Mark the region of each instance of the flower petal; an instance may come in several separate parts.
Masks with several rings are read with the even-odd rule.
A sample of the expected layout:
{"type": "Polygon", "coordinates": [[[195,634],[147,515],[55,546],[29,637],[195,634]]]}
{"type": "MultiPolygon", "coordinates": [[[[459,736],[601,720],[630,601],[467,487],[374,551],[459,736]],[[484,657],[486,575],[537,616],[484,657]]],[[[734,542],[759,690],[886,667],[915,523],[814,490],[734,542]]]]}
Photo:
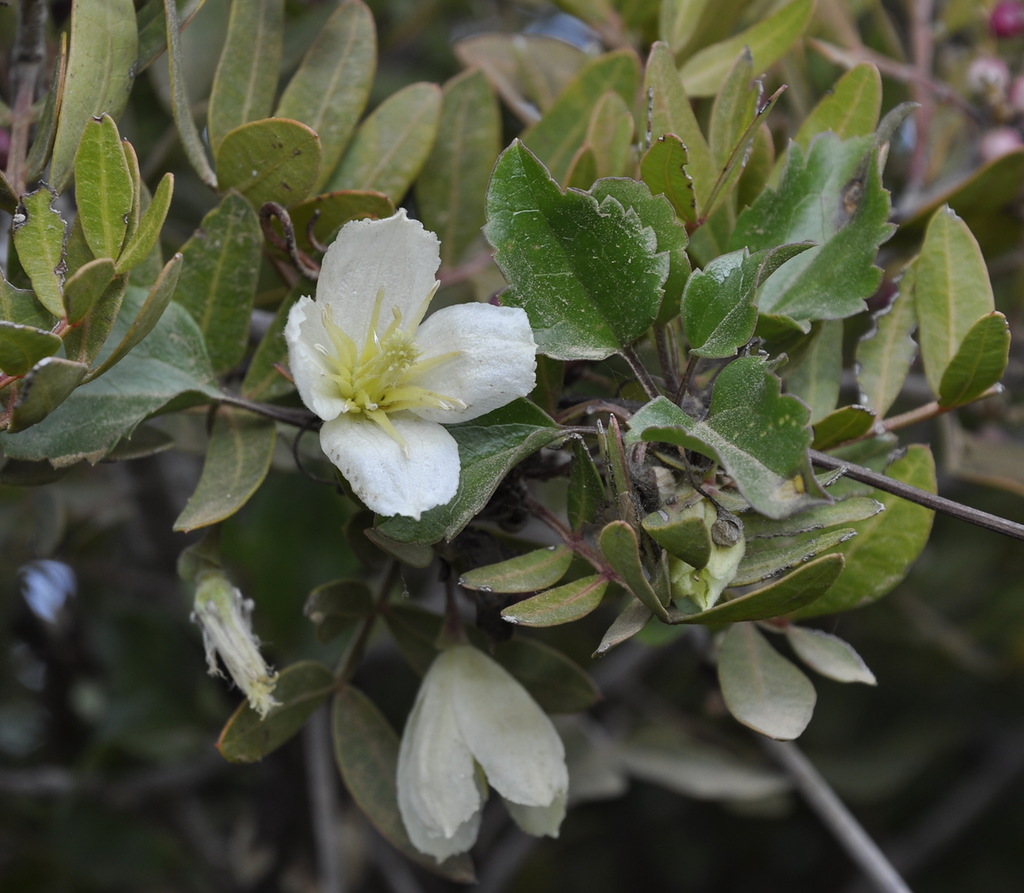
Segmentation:
{"type": "Polygon", "coordinates": [[[423,322],[416,334],[416,342],[423,360],[451,353],[458,354],[452,360],[436,365],[417,377],[415,384],[445,396],[459,399],[467,405],[465,410],[415,409],[415,414],[432,421],[451,423],[471,420],[530,393],[535,386],[536,346],[527,315],[523,309],[476,303],[450,306],[434,313],[423,322]]]}
{"type": "Polygon", "coordinates": [[[565,797],[568,787],[568,777],[563,744],[551,721],[516,679],[494,661],[472,646],[457,645],[447,651],[458,656],[460,670],[455,679],[455,708],[462,736],[476,760],[483,768],[489,783],[508,801],[528,807],[549,807],[565,797]]]}
{"type": "Polygon", "coordinates": [[[382,428],[362,415],[346,414],[324,423],[320,436],[321,445],[326,455],[348,481],[355,493],[369,509],[381,515],[406,515],[418,520],[424,511],[450,501],[458,489],[460,466],[457,442],[442,426],[399,412],[388,417],[405,444],[405,450],[382,428]]]}
{"type": "Polygon", "coordinates": [[[324,255],[317,286],[317,301],[321,304],[328,303],[332,306],[335,322],[361,347],[369,334],[378,292],[383,290],[378,327],[385,330],[393,319],[393,310],[397,309],[406,321],[417,323],[420,309],[435,283],[435,274],[439,264],[439,242],[436,235],[424,229],[419,221],[409,219],[404,209],[399,209],[393,216],[379,220],[358,220],[347,223],[324,255]]]}
{"type": "Polygon", "coordinates": [[[563,792],[548,806],[524,806],[509,800],[505,800],[506,809],[519,827],[525,832],[534,836],[543,836],[558,837],[561,824],[566,814],[567,792],[563,792]]]}
{"type": "Polygon", "coordinates": [[[457,670],[446,651],[433,662],[424,679],[406,724],[399,750],[396,779],[399,809],[411,841],[417,849],[435,857],[439,862],[451,855],[468,850],[475,841],[479,825],[483,796],[472,756],[461,737],[453,703],[453,692],[457,670]]]}
{"type": "Polygon", "coordinates": [[[329,346],[331,342],[324,327],[319,307],[310,297],[302,296],[290,309],[284,334],[288,347],[290,369],[297,389],[304,404],[322,419],[331,420],[346,410],[346,402],[340,397],[337,387],[329,377],[325,358],[316,350],[315,345],[329,346]]]}

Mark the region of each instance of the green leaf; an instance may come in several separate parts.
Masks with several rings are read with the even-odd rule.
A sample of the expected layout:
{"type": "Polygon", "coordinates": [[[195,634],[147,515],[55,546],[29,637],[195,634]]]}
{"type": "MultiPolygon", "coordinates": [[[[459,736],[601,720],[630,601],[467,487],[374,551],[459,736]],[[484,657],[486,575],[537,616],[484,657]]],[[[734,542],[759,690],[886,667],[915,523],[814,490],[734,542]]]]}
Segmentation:
{"type": "Polygon", "coordinates": [[[834,526],[846,526],[858,521],[873,517],[885,509],[882,504],[873,498],[861,496],[852,496],[827,504],[816,506],[782,520],[775,520],[748,513],[744,516],[744,534],[750,546],[752,540],[773,537],[788,536],[834,526]]]}
{"type": "Polygon", "coordinates": [[[114,279],[115,273],[115,266],[109,255],[92,260],[80,266],[64,284],[63,297],[65,308],[65,317],[69,324],[76,325],[84,319],[114,279]]]}
{"type": "Polygon", "coordinates": [[[351,220],[366,218],[382,219],[394,215],[395,207],[389,198],[380,192],[352,190],[344,190],[315,196],[289,209],[289,213],[295,232],[297,243],[303,251],[310,252],[315,249],[309,237],[310,231],[321,246],[329,245],[336,237],[341,227],[351,220]]]}
{"type": "MultiPolygon", "coordinates": [[[[138,70],[135,74],[139,74],[155,61],[167,48],[164,18],[163,0],[147,0],[137,12],[138,34],[138,70]]],[[[183,28],[189,24],[194,16],[205,4],[205,0],[176,0],[177,19],[183,28]]]]}
{"type": "Polygon", "coordinates": [[[674,134],[665,134],[658,137],[642,157],[640,167],[641,177],[654,195],[664,195],[672,205],[678,217],[690,225],[697,222],[697,203],[693,182],[687,173],[688,153],[680,138],[674,134]]]}
{"type": "Polygon", "coordinates": [[[724,358],[733,356],[753,336],[758,314],[753,299],[759,286],[784,263],[809,248],[810,244],[797,244],[762,250],[751,255],[744,249],[720,256],[708,264],[703,271],[695,271],[691,276],[682,295],[681,316],[684,331],[692,353],[701,357],[724,358]]]}
{"type": "Polygon", "coordinates": [[[813,426],[814,436],[812,447],[818,450],[828,450],[850,441],[857,440],[867,435],[877,422],[877,416],[870,410],[863,406],[855,405],[848,405],[828,414],[813,426]]]}
{"type": "Polygon", "coordinates": [[[354,622],[370,617],[374,610],[373,594],[368,586],[362,581],[349,579],[339,579],[321,585],[312,590],[303,608],[304,615],[310,619],[316,627],[317,640],[322,643],[329,642],[347,629],[351,628],[354,622]]]}
{"type": "Polygon", "coordinates": [[[135,198],[133,185],[117,126],[108,114],[91,121],[86,125],[75,158],[75,199],[86,240],[93,254],[98,258],[117,259],[127,232],[127,223],[135,198]]]}
{"type": "Polygon", "coordinates": [[[509,623],[532,627],[548,627],[576,621],[586,616],[598,607],[608,586],[608,581],[599,575],[590,575],[545,591],[503,609],[500,616],[509,623]]]}
{"type": "MultiPolygon", "coordinates": [[[[165,311],[174,294],[182,266],[182,254],[176,253],[162,269],[156,281],[148,291],[135,317],[116,346],[89,375],[89,379],[95,378],[104,373],[122,359],[152,331],[165,311]]],[[[143,289],[136,289],[140,294],[143,289]]]]}
{"type": "Polygon", "coordinates": [[[717,460],[736,482],[741,492],[759,512],[774,518],[785,517],[826,498],[810,470],[807,454],[811,433],[807,426],[808,410],[796,398],[780,395],[778,381],[759,357],[741,357],[726,366],[716,379],[708,419],[696,421],[664,397],[657,398],[638,411],[630,421],[629,441],[659,441],[687,447],[717,460]]]}
{"type": "MultiPolygon", "coordinates": [[[[203,346],[201,333],[185,312],[172,304],[149,335],[110,372],[81,386],[49,417],[22,434],[0,434],[0,447],[8,457],[31,460],[49,459],[55,466],[66,466],[85,458],[95,462],[108,453],[122,437],[129,437],[141,421],[177,397],[184,403],[215,399],[220,395],[203,346]]],[[[113,340],[120,342],[138,314],[144,295],[131,290],[126,293],[123,307],[112,333],[113,340]]]]}
{"type": "Polygon", "coordinates": [[[546,713],[578,713],[589,709],[600,700],[601,695],[593,681],[578,665],[559,650],[533,639],[514,638],[496,645],[493,657],[524,686],[530,695],[546,713]]]}
{"type": "MultiPolygon", "coordinates": [[[[92,301],[92,305],[77,326],[69,330],[64,337],[65,352],[70,357],[87,364],[92,364],[101,354],[121,309],[127,285],[127,276],[122,275],[114,278],[100,294],[92,301]]],[[[89,268],[87,263],[79,271],[89,268]]]]}
{"type": "Polygon", "coordinates": [[[979,244],[963,220],[947,207],[936,212],[928,226],[920,254],[915,262],[914,299],[919,326],[919,343],[926,376],[934,394],[940,395],[944,375],[975,323],[994,310],[994,300],[987,269],[979,244]]]}
{"type": "MultiPolygon", "coordinates": [[[[652,45],[645,73],[644,94],[652,97],[651,133],[655,140],[665,135],[674,135],[680,139],[688,155],[687,175],[692,179],[698,217],[704,213],[706,203],[716,182],[719,173],[712,154],[691,106],[687,93],[682,84],[671,52],[666,44],[657,42],[652,45]]],[[[690,223],[689,215],[680,215],[690,223]]]]}
{"type": "Polygon", "coordinates": [[[796,654],[805,664],[826,677],[842,683],[858,682],[870,685],[877,685],[876,678],[860,656],[847,642],[825,631],[792,625],[788,625],[785,629],[786,638],[796,654]]]}
{"type": "Polygon", "coordinates": [[[65,269],[64,249],[67,236],[66,223],[52,206],[57,195],[47,188],[43,187],[23,197],[12,225],[12,235],[19,262],[30,280],[37,299],[53,317],[63,317],[64,310],[62,295],[63,273],[65,269]]]}
{"type": "MultiPolygon", "coordinates": [[[[706,501],[701,498],[687,503],[679,502],[665,505],[644,518],[641,523],[644,530],[672,556],[680,559],[695,569],[705,568],[712,555],[712,541],[706,501]]],[[[712,517],[716,513],[712,507],[712,517]]]]}
{"type": "Polygon", "coordinates": [[[613,91],[607,91],[599,99],[592,112],[583,144],[593,148],[597,173],[601,177],[622,177],[630,172],[633,149],[634,122],[629,106],[619,94],[613,91]]]}
{"type": "Polygon", "coordinates": [[[49,184],[58,192],[63,192],[71,176],[75,155],[84,131],[90,120],[106,113],[116,120],[124,109],[134,82],[138,50],[136,17],[132,0],[104,0],[98,3],[87,0],[74,0],[71,11],[69,52],[66,75],[50,165],[49,184]]]}
{"type": "Polygon", "coordinates": [[[790,613],[811,604],[821,598],[835,582],[843,570],[844,560],[841,555],[826,555],[807,562],[782,578],[768,585],[695,614],[685,615],[674,618],[675,622],[709,624],[718,624],[769,619],[790,613]]]}
{"type": "Polygon", "coordinates": [[[665,603],[651,584],[640,557],[637,533],[626,521],[613,521],[602,529],[599,539],[599,546],[604,557],[636,598],[650,611],[663,620],[668,620],[668,615],[665,603]]]}
{"type": "Polygon", "coordinates": [[[344,782],[353,799],[381,835],[409,859],[437,874],[460,883],[474,883],[476,878],[470,858],[466,853],[450,857],[439,865],[434,859],[416,850],[409,839],[397,805],[396,773],[399,745],[399,738],[379,710],[362,692],[347,684],[335,697],[332,707],[331,725],[335,759],[344,782]]]}
{"type": "Polygon", "coordinates": [[[713,96],[728,74],[740,52],[748,48],[753,58],[752,69],[761,73],[784,56],[794,42],[800,38],[809,23],[814,10],[814,0],[794,0],[733,37],[705,48],[689,57],[680,69],[680,76],[687,91],[693,97],[713,96]]]}
{"type": "Polygon", "coordinates": [[[227,36],[214,79],[209,102],[207,125],[211,145],[216,155],[220,156],[222,142],[228,133],[242,125],[270,116],[280,70],[284,24],[284,0],[235,0],[231,5],[227,36]]]}
{"type": "Polygon", "coordinates": [[[289,740],[300,730],[307,720],[335,689],[336,683],[332,672],[320,662],[306,660],[290,665],[279,673],[272,696],[281,704],[272,709],[264,719],[244,701],[224,726],[216,746],[224,759],[237,763],[249,763],[261,760],[289,740]]]}
{"type": "Polygon", "coordinates": [[[250,412],[222,406],[215,418],[199,483],[175,522],[173,530],[186,532],[220,522],[234,514],[243,506],[262,483],[269,469],[276,441],[276,428],[273,420],[250,412]]]}
{"type": "Polygon", "coordinates": [[[654,615],[646,606],[636,599],[630,598],[622,611],[605,633],[593,656],[598,657],[602,656],[615,647],[642,631],[654,615]]]}
{"type": "Polygon", "coordinates": [[[1010,330],[1004,314],[996,311],[980,318],[968,332],[942,376],[938,395],[940,405],[946,408],[955,407],[971,402],[999,381],[1007,366],[1010,343],[1010,330]]]}
{"type": "Polygon", "coordinates": [[[795,666],[776,652],[753,623],[739,623],[728,628],[722,641],[718,659],[718,677],[725,703],[730,712],[739,722],[768,737],[784,740],[794,739],[802,733],[811,719],[816,700],[814,687],[805,675],[795,666]]]}
{"type": "Polygon", "coordinates": [[[219,186],[223,190],[232,189],[244,195],[257,211],[265,202],[275,202],[286,207],[304,200],[309,196],[320,173],[320,144],[316,133],[304,124],[283,118],[261,119],[241,125],[223,136],[216,153],[216,167],[219,186]]]}
{"type": "MultiPolygon", "coordinates": [[[[762,90],[760,81],[756,81],[749,47],[744,46],[735,58],[725,78],[716,91],[708,127],[708,140],[712,155],[719,170],[725,171],[732,157],[739,151],[740,156],[746,156],[754,133],[745,138],[745,133],[757,115],[762,90]]],[[[735,177],[739,175],[742,165],[736,164],[735,177]]]]}
{"type": "Polygon", "coordinates": [[[603,481],[591,454],[582,438],[573,438],[573,457],[570,467],[570,477],[567,498],[567,514],[571,527],[575,531],[581,531],[586,524],[594,523],[607,500],[603,481]]]}
{"type": "MultiPolygon", "coordinates": [[[[73,393],[83,379],[87,367],[81,363],[50,355],[40,360],[22,381],[17,401],[12,408],[8,430],[12,434],[19,432],[36,425],[48,416],[73,393]]],[[[17,458],[17,451],[4,448],[4,454],[17,458]]]]}
{"type": "Polygon", "coordinates": [[[834,134],[821,134],[813,143],[806,157],[800,148],[792,144],[778,191],[765,190],[753,205],[740,215],[732,239],[732,248],[748,247],[752,251],[792,242],[811,241],[819,244],[781,267],[762,287],[759,302],[760,313],[782,315],[794,321],[806,332],[811,320],[844,318],[861,311],[881,280],[881,271],[874,264],[879,245],[890,237],[894,227],[888,223],[890,207],[888,194],[882,187],[871,136],[841,141],[834,134]]]}
{"type": "Polygon", "coordinates": [[[588,60],[585,51],[558,38],[540,34],[519,32],[515,34],[483,33],[461,39],[454,44],[454,53],[466,69],[479,68],[514,114],[526,124],[538,119],[538,108],[542,114],[550,109],[574,76],[588,60]]]}
{"type": "Polygon", "coordinates": [[[422,169],[437,137],[441,111],[442,95],[440,88],[433,83],[414,83],[391,95],[360,125],[338,168],[328,182],[328,191],[355,189],[382,192],[396,203],[401,200],[422,169]]]}
{"type": "Polygon", "coordinates": [[[629,50],[620,50],[597,57],[588,62],[576,75],[541,119],[525,130],[520,139],[543,163],[557,182],[564,182],[572,160],[580,146],[584,143],[594,108],[605,94],[610,91],[618,94],[627,105],[633,103],[639,81],[639,66],[635,54],[629,50]]]}
{"type": "MultiPolygon", "coordinates": [[[[887,493],[878,493],[877,498],[885,505],[886,511],[854,525],[859,534],[838,549],[846,557],[846,567],[839,579],[822,599],[793,616],[801,618],[843,611],[873,602],[890,592],[904,577],[927,543],[932,523],[933,511],[887,493]]],[[[911,445],[903,457],[893,462],[885,472],[889,477],[931,492],[936,492],[935,466],[929,449],[921,445],[911,445]]]]}
{"type": "Polygon", "coordinates": [[[54,318],[42,305],[31,290],[16,288],[9,283],[0,268],[0,319],[13,323],[49,330],[54,326],[54,318]]]}
{"type": "Polygon", "coordinates": [[[485,506],[509,471],[518,463],[541,448],[562,438],[561,429],[542,411],[525,399],[519,399],[506,406],[470,422],[449,426],[448,430],[458,443],[462,466],[458,492],[451,502],[426,512],[419,522],[399,516],[388,519],[379,526],[386,535],[403,542],[433,543],[443,539],[451,540],[469,524],[485,506]]]}
{"type": "Polygon", "coordinates": [[[339,5],[318,33],[281,97],[275,116],[300,121],[318,134],[322,151],[321,167],[316,186],[321,187],[328,182],[352,136],[355,125],[367,104],[377,63],[376,31],[372,13],[361,0],[348,0],[339,5]]]}
{"type": "Polygon", "coordinates": [[[732,582],[733,586],[745,586],[759,583],[793,567],[801,564],[821,553],[849,540],[856,535],[852,528],[842,527],[807,536],[800,536],[788,542],[778,543],[775,538],[762,538],[749,544],[732,582]]]}
{"type": "Polygon", "coordinates": [[[835,409],[839,396],[842,371],[842,350],[843,324],[837,320],[826,320],[815,325],[810,336],[803,340],[802,350],[794,364],[783,367],[782,376],[788,393],[800,398],[811,410],[810,418],[813,424],[820,421],[835,409]]]}
{"type": "Polygon", "coordinates": [[[26,374],[38,361],[53,355],[61,348],[62,343],[61,338],[49,331],[0,319],[0,371],[9,376],[18,376],[26,374]]]}
{"type": "Polygon", "coordinates": [[[205,339],[214,370],[220,374],[232,368],[243,358],[248,338],[249,321],[256,288],[260,257],[261,235],[257,214],[246,200],[237,193],[227,193],[216,208],[206,214],[197,230],[181,249],[184,265],[174,298],[196,322],[205,339]]]}
{"type": "Polygon", "coordinates": [[[805,153],[809,150],[813,138],[820,133],[831,131],[843,139],[871,134],[878,125],[882,96],[882,84],[878,69],[870,63],[860,63],[849,70],[835,83],[830,91],[821,99],[804,120],[793,140],[805,153]]]}
{"type": "Polygon", "coordinates": [[[287,366],[287,346],[283,334],[290,309],[303,294],[311,294],[316,287],[310,281],[300,277],[279,306],[271,322],[250,361],[240,391],[247,399],[266,402],[272,401],[294,391],[294,384],[279,370],[278,365],[287,366]]]}
{"type": "Polygon", "coordinates": [[[593,196],[573,190],[563,194],[541,163],[517,140],[499,157],[488,192],[486,238],[496,248],[495,258],[511,286],[504,294],[504,304],[526,308],[541,352],[558,359],[603,359],[639,338],[656,318],[670,262],[666,254],[657,252],[657,235],[642,224],[638,215],[610,196],[599,203],[593,196]]]}
{"type": "Polygon", "coordinates": [[[880,418],[884,417],[900,393],[917,352],[917,345],[912,336],[917,324],[914,302],[914,268],[910,267],[900,279],[900,289],[885,312],[875,317],[875,329],[857,343],[855,368],[862,401],[880,418]]]}
{"type": "Polygon", "coordinates": [[[130,233],[122,251],[117,259],[116,272],[120,274],[128,271],[142,264],[158,244],[162,228],[169,209],[173,193],[174,179],[173,174],[167,172],[161,179],[149,205],[143,214],[136,229],[130,233]]]}
{"type": "Polygon", "coordinates": [[[455,267],[478,240],[484,220],[484,200],[491,171],[500,149],[501,131],[500,109],[484,75],[478,71],[468,71],[454,78],[443,86],[439,131],[445,138],[436,140],[416,184],[417,205],[426,228],[436,233],[440,239],[442,267],[455,267]]]}
{"type": "Polygon", "coordinates": [[[573,553],[567,546],[561,545],[535,550],[498,563],[470,570],[460,577],[458,584],[468,589],[502,593],[517,593],[534,592],[554,585],[565,575],[573,558],[573,553]]]}
{"type": "Polygon", "coordinates": [[[698,31],[704,15],[708,8],[713,5],[711,0],[661,0],[659,15],[658,34],[660,40],[666,42],[673,53],[679,54],[690,44],[691,40],[698,31]]]}

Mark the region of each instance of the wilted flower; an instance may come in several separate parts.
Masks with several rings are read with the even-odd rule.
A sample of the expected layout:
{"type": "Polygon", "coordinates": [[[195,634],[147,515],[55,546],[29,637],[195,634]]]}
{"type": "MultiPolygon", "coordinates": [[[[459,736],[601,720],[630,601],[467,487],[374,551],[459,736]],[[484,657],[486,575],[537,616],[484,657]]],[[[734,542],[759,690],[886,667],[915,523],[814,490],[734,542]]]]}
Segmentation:
{"type": "Polygon", "coordinates": [[[196,591],[192,619],[201,626],[209,674],[222,676],[217,661],[218,654],[232,679],[247,697],[250,707],[264,717],[279,702],[272,698],[277,676],[267,665],[259,651],[259,642],[251,630],[252,601],[244,598],[239,590],[220,574],[208,573],[200,578],[196,591]]]}
{"type": "Polygon", "coordinates": [[[557,836],[566,808],[568,781],[563,744],[548,717],[514,678],[497,663],[473,647],[460,644],[446,649],[435,659],[423,681],[401,740],[397,769],[398,804],[408,835],[416,848],[440,861],[469,849],[476,839],[488,783],[501,794],[513,819],[527,834],[557,836]]]}
{"type": "Polygon", "coordinates": [[[401,210],[388,219],[355,221],[347,223],[324,255],[315,300],[303,296],[291,309],[285,331],[292,374],[303,402],[324,421],[320,435],[322,448],[368,508],[382,515],[402,514],[418,519],[422,512],[449,501],[457,491],[460,468],[457,442],[441,425],[472,420],[532,391],[535,381],[536,347],[525,311],[477,303],[445,307],[423,320],[438,285],[439,241],[401,210]]]}

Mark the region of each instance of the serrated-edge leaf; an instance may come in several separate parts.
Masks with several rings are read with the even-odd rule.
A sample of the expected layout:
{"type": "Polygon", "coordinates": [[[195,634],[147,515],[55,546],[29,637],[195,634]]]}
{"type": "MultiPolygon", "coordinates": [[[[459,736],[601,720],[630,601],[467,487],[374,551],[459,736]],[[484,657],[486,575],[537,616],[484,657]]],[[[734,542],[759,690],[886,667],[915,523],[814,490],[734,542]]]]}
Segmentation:
{"type": "Polygon", "coordinates": [[[500,614],[506,622],[531,627],[548,627],[580,620],[598,607],[608,586],[608,580],[599,575],[591,575],[545,591],[503,609],[500,614]]]}
{"type": "Polygon", "coordinates": [[[670,201],[678,217],[689,224],[697,222],[697,202],[693,181],[687,173],[688,159],[687,149],[680,138],[672,133],[659,135],[642,157],[640,167],[640,176],[654,195],[663,194],[670,201]]]}
{"type": "Polygon", "coordinates": [[[573,558],[573,553],[567,546],[559,545],[535,550],[504,561],[470,570],[460,577],[458,584],[468,589],[504,593],[516,593],[533,592],[553,586],[565,575],[573,558]]]}

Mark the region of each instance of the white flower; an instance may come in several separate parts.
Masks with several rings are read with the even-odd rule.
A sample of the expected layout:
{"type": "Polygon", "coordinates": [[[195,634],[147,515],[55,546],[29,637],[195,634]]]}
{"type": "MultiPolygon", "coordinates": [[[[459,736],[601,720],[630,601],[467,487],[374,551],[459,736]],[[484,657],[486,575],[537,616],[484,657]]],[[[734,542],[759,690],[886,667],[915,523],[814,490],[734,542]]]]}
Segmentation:
{"type": "Polygon", "coordinates": [[[202,576],[196,590],[192,619],[201,626],[209,674],[222,676],[216,660],[219,655],[236,685],[245,693],[251,707],[264,719],[270,709],[280,703],[272,698],[277,676],[267,665],[259,651],[259,642],[251,630],[252,600],[248,600],[220,574],[210,573],[202,576]]]}
{"type": "Polygon", "coordinates": [[[401,740],[397,768],[398,805],[412,845],[439,861],[469,849],[476,839],[487,782],[501,794],[512,817],[523,830],[534,835],[557,836],[566,808],[568,781],[563,744],[552,723],[524,689],[507,671],[479,650],[461,643],[444,650],[435,660],[424,679],[401,740]]]}
{"type": "Polygon", "coordinates": [[[536,347],[525,311],[482,304],[463,304],[442,309],[423,320],[438,285],[439,240],[401,210],[388,219],[354,221],[345,225],[323,258],[315,301],[304,295],[291,309],[285,331],[294,382],[305,405],[324,420],[320,436],[322,448],[368,508],[382,515],[408,515],[418,520],[422,512],[449,501],[457,491],[460,467],[457,443],[441,424],[469,421],[530,392],[535,385],[536,347]]]}

